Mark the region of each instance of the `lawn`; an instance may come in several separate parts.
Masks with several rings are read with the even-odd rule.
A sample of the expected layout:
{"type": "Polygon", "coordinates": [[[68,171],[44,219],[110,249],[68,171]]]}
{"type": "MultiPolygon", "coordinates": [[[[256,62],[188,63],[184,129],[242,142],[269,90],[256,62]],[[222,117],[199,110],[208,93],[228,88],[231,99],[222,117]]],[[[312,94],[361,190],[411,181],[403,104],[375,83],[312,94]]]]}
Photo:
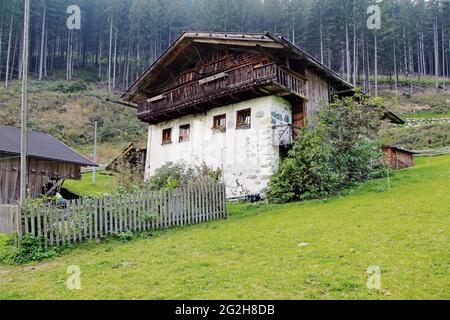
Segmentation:
{"type": "Polygon", "coordinates": [[[408,113],[401,115],[401,117],[407,119],[411,118],[422,119],[433,119],[450,118],[450,110],[448,110],[448,111],[444,113],[426,112],[412,113],[408,113]]]}
{"type": "Polygon", "coordinates": [[[90,196],[99,197],[106,193],[110,193],[111,194],[116,192],[118,187],[118,183],[115,177],[110,175],[107,175],[101,172],[97,172],[96,179],[96,184],[93,184],[93,173],[87,173],[83,174],[81,180],[66,180],[62,186],[71,192],[80,196],[90,196]]]}
{"type": "Polygon", "coordinates": [[[391,182],[391,192],[387,191],[386,180],[371,181],[349,191],[343,196],[327,200],[281,205],[229,205],[230,219],[186,228],[156,233],[153,238],[133,240],[127,243],[112,241],[101,245],[87,244],[75,248],[67,255],[48,261],[22,266],[0,266],[0,299],[319,299],[450,299],[450,156],[418,159],[415,168],[396,173],[391,182]],[[80,266],[82,274],[82,289],[77,291],[66,290],[67,268],[71,265],[80,266]],[[367,277],[366,271],[369,266],[380,266],[382,290],[371,291],[366,287],[367,277]]]}

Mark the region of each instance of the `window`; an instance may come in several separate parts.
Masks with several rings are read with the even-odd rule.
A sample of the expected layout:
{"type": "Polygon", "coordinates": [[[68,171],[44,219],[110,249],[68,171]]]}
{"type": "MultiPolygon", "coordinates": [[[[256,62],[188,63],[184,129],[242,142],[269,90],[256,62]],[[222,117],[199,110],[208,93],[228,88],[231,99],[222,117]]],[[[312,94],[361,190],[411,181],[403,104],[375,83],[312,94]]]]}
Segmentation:
{"type": "Polygon", "coordinates": [[[224,114],[216,116],[215,115],[213,122],[213,130],[215,130],[221,132],[226,132],[226,115],[224,114]]]}
{"type": "Polygon", "coordinates": [[[179,131],[179,142],[186,142],[190,141],[190,124],[186,124],[188,125],[184,125],[180,126],[179,131]]]}
{"type": "Polygon", "coordinates": [[[251,126],[251,109],[245,109],[247,110],[242,110],[237,112],[237,129],[249,129],[251,126]]]}
{"type": "Polygon", "coordinates": [[[162,143],[163,145],[167,144],[171,144],[172,142],[172,130],[170,127],[169,129],[165,129],[163,130],[162,143]]]}

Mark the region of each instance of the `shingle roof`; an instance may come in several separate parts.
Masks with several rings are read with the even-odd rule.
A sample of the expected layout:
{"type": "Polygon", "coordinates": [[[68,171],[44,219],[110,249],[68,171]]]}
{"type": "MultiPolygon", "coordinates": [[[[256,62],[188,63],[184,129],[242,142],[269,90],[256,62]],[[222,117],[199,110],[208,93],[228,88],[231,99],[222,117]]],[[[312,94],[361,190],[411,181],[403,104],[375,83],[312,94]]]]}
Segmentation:
{"type": "MultiPolygon", "coordinates": [[[[27,153],[28,157],[40,158],[41,159],[58,161],[76,164],[83,166],[97,166],[96,164],[90,161],[72,149],[49,134],[35,131],[28,131],[28,151],[27,153]]],[[[21,142],[20,139],[21,133],[19,128],[3,126],[0,126],[0,152],[3,152],[15,155],[20,155],[21,142]]]]}

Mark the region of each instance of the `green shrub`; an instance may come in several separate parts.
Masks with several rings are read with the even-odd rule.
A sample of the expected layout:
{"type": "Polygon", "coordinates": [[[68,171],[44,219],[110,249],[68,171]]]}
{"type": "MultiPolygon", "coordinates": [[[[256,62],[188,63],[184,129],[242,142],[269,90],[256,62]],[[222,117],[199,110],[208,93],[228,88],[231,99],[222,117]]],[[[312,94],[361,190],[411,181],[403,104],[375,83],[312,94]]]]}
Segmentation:
{"type": "Polygon", "coordinates": [[[14,258],[14,262],[18,264],[22,264],[27,263],[34,261],[40,261],[46,259],[52,258],[58,255],[65,248],[44,248],[42,245],[43,241],[42,237],[35,237],[30,235],[26,235],[23,239],[19,241],[19,244],[17,252],[14,258]]]}
{"type": "Polygon", "coordinates": [[[199,166],[191,166],[182,161],[175,163],[169,162],[164,165],[155,171],[155,174],[147,181],[145,188],[152,190],[163,190],[161,189],[173,190],[179,187],[189,185],[193,185],[204,182],[216,182],[220,181],[223,172],[219,169],[214,170],[210,168],[204,163],[199,166]]]}
{"type": "Polygon", "coordinates": [[[282,160],[278,171],[271,179],[265,192],[270,202],[279,203],[324,197],[334,194],[356,182],[381,176],[384,172],[381,157],[380,145],[375,142],[383,113],[382,100],[365,97],[356,92],[355,96],[339,99],[323,108],[318,114],[317,123],[314,128],[302,130],[288,154],[287,158],[282,160]]]}
{"type": "Polygon", "coordinates": [[[135,236],[134,235],[131,231],[125,231],[127,232],[118,233],[114,234],[114,238],[119,241],[125,243],[133,240],[135,236]]]}

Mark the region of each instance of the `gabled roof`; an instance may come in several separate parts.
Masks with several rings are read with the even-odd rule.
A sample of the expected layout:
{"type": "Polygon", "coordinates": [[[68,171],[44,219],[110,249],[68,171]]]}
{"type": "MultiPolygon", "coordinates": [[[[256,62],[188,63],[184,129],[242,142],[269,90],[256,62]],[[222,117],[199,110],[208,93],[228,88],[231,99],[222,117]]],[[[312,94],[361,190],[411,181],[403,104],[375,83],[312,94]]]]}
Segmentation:
{"type": "MultiPolygon", "coordinates": [[[[57,161],[75,164],[82,166],[98,166],[63,143],[46,133],[34,131],[28,131],[27,139],[27,156],[40,159],[57,161]]],[[[7,153],[13,155],[20,155],[21,150],[21,132],[20,128],[4,126],[0,126],[0,152],[7,153]]]]}
{"type": "Polygon", "coordinates": [[[135,98],[139,97],[139,92],[145,88],[148,83],[157,79],[159,75],[168,73],[167,67],[178,59],[189,59],[186,54],[185,49],[194,44],[203,45],[212,45],[227,46],[237,48],[243,48],[256,49],[271,53],[281,52],[285,55],[293,59],[301,60],[307,65],[315,69],[333,82],[343,91],[353,89],[352,85],[344,80],[341,76],[322,64],[301,48],[296,46],[281,36],[269,32],[261,33],[231,33],[209,32],[184,32],[154,63],[150,65],[122,96],[121,98],[128,101],[137,102],[135,98]]]}

